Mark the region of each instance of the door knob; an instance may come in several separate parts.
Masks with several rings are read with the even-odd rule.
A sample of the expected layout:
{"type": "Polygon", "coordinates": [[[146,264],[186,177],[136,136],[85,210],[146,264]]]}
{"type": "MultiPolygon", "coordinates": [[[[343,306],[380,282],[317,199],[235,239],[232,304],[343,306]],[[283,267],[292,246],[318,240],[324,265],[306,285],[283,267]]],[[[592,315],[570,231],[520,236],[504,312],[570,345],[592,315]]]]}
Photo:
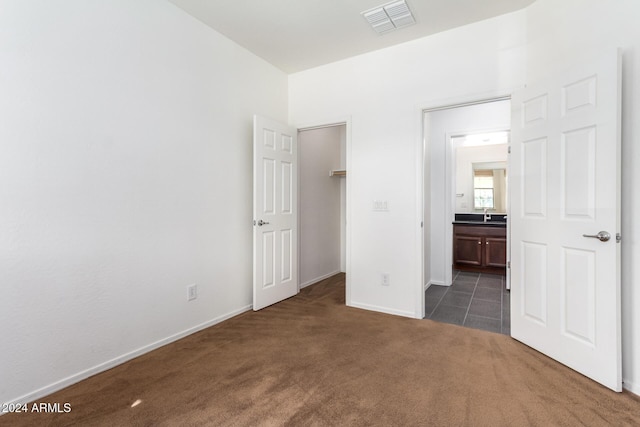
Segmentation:
{"type": "Polygon", "coordinates": [[[603,242],[609,241],[611,237],[610,233],[609,233],[605,231],[600,231],[595,235],[591,235],[583,234],[583,237],[594,238],[596,238],[603,242]]]}
{"type": "Polygon", "coordinates": [[[258,221],[257,225],[260,226],[266,225],[270,223],[268,222],[266,222],[261,219],[261,220],[258,221]]]}

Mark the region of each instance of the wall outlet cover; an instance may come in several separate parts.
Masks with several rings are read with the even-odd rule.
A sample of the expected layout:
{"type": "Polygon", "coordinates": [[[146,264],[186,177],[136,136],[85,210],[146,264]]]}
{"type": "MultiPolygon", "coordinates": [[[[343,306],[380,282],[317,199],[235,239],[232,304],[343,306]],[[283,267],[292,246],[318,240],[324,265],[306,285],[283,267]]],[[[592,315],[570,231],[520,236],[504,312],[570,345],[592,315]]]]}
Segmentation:
{"type": "Polygon", "coordinates": [[[389,286],[390,284],[390,277],[389,273],[382,273],[381,276],[381,280],[382,286],[389,286]]]}
{"type": "Polygon", "coordinates": [[[188,293],[187,298],[188,296],[188,301],[195,300],[197,297],[197,286],[196,284],[192,284],[187,287],[188,293]]]}

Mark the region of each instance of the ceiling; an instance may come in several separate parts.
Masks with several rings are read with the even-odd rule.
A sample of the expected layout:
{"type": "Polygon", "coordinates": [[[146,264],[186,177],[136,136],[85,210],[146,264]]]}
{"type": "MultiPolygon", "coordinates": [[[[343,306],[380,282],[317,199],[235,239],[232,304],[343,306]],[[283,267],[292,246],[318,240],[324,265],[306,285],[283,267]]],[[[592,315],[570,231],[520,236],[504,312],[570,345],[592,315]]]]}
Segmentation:
{"type": "Polygon", "coordinates": [[[176,5],[214,29],[287,73],[300,71],[426,36],[521,9],[531,4],[535,0],[406,0],[416,19],[416,24],[380,35],[376,34],[362,16],[362,12],[389,2],[384,0],[169,0],[176,5]]]}

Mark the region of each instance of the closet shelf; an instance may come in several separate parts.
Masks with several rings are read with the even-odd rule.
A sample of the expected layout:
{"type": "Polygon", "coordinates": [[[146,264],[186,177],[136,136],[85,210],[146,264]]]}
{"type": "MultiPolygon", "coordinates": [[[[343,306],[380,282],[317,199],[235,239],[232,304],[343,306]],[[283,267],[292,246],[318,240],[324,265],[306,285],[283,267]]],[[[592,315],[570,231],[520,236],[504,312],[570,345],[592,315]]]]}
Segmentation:
{"type": "Polygon", "coordinates": [[[329,176],[335,176],[342,177],[346,177],[346,170],[331,170],[329,174],[329,176]]]}

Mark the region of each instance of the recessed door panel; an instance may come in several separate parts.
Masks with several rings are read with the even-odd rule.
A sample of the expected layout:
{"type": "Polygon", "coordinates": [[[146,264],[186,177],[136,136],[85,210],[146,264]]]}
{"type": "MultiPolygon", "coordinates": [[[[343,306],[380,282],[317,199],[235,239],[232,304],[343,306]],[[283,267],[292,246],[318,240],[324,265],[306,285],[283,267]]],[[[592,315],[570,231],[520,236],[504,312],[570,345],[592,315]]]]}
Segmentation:
{"type": "Polygon", "coordinates": [[[291,229],[281,230],[281,281],[284,282],[292,280],[292,267],[294,259],[292,252],[293,242],[293,233],[291,229]]]}
{"type": "Polygon", "coordinates": [[[263,158],[263,182],[262,215],[270,215],[275,213],[276,197],[276,163],[274,159],[268,158],[263,158]]]}
{"type": "Polygon", "coordinates": [[[263,144],[266,149],[274,150],[276,146],[276,132],[270,129],[263,129],[263,144]]]}
{"type": "Polygon", "coordinates": [[[282,199],[281,214],[292,214],[293,202],[292,198],[293,196],[292,188],[293,186],[292,180],[293,174],[292,163],[284,160],[281,164],[281,191],[282,199]]]}
{"type": "Polygon", "coordinates": [[[565,219],[591,220],[595,219],[595,191],[596,131],[595,126],[563,133],[561,142],[562,170],[562,208],[565,219]]]}
{"type": "Polygon", "coordinates": [[[546,170],[547,166],[546,151],[547,142],[546,138],[539,138],[523,142],[522,161],[523,172],[521,194],[523,204],[522,209],[524,216],[531,217],[544,218],[546,214],[547,186],[546,177],[547,177],[546,170]]]}
{"type": "Polygon", "coordinates": [[[283,134],[281,138],[281,150],[286,153],[291,154],[293,153],[293,137],[289,135],[283,134]]]}
{"type": "Polygon", "coordinates": [[[563,248],[562,255],[562,296],[563,302],[561,306],[563,331],[566,335],[581,341],[590,346],[595,345],[595,252],[571,248],[563,248]]]}
{"type": "Polygon", "coordinates": [[[274,286],[275,282],[275,233],[271,230],[266,232],[262,233],[262,240],[263,246],[262,255],[262,288],[268,288],[274,286]]]}
{"type": "Polygon", "coordinates": [[[547,259],[547,253],[546,246],[543,244],[528,242],[522,242],[521,260],[522,274],[520,281],[522,288],[520,307],[522,315],[539,324],[544,326],[547,322],[547,279],[546,275],[547,259]]]}
{"type": "Polygon", "coordinates": [[[586,108],[596,108],[597,79],[594,75],[589,77],[565,86],[562,90],[562,111],[563,115],[569,114],[579,109],[586,108]]]}
{"type": "Polygon", "coordinates": [[[522,126],[525,127],[540,124],[546,121],[547,117],[547,106],[548,98],[546,94],[545,94],[523,102],[522,110],[522,126]]]}

